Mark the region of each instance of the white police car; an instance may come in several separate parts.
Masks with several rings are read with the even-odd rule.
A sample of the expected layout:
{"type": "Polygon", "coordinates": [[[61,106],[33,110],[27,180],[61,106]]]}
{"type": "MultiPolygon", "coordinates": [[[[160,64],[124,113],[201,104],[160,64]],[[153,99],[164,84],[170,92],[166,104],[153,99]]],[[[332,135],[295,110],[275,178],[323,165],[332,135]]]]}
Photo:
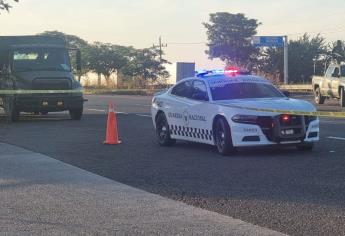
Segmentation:
{"type": "Polygon", "coordinates": [[[224,155],[232,153],[238,147],[273,145],[294,145],[300,150],[312,150],[314,142],[319,140],[319,118],[311,115],[298,115],[298,112],[307,113],[316,111],[315,107],[307,101],[288,98],[272,84],[267,80],[261,77],[240,73],[239,69],[229,68],[224,70],[206,71],[195,77],[184,79],[168,90],[155,95],[152,101],[151,113],[159,144],[163,146],[173,145],[177,140],[183,140],[215,145],[220,153],[224,155]],[[282,113],[281,110],[290,112],[282,113]]]}

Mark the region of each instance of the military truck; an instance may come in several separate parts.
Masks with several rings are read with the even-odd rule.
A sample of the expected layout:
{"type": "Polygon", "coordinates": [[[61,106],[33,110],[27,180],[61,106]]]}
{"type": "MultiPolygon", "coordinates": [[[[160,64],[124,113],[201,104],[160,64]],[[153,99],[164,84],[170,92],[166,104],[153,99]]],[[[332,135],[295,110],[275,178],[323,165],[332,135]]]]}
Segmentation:
{"type": "Polygon", "coordinates": [[[314,98],[316,104],[323,104],[327,98],[332,98],[339,99],[341,107],[345,107],[345,95],[344,91],[345,87],[345,64],[338,64],[334,63],[330,64],[326,71],[324,76],[313,76],[312,83],[314,94],[315,100],[314,98]]]}
{"type": "Polygon", "coordinates": [[[84,100],[81,85],[74,77],[71,65],[70,55],[75,55],[76,67],[77,72],[81,70],[81,54],[79,49],[73,48],[68,48],[64,38],[45,36],[0,36],[0,105],[4,109],[9,121],[17,121],[21,112],[25,112],[47,114],[48,112],[69,111],[70,117],[75,120],[80,120],[83,113],[83,106],[84,100]]]}

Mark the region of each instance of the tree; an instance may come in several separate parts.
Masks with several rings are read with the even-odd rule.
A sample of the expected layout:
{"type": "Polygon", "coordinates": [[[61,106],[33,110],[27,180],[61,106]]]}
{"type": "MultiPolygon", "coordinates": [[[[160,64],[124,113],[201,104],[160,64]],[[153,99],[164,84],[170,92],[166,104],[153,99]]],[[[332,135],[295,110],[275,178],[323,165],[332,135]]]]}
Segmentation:
{"type": "MultiPolygon", "coordinates": [[[[305,34],[297,40],[289,40],[289,55],[288,53],[289,60],[289,81],[294,83],[309,82],[313,74],[322,74],[327,57],[327,48],[325,44],[325,39],[319,35],[314,36],[316,37],[311,37],[307,34],[305,34]]],[[[260,57],[259,70],[263,72],[267,73],[271,75],[278,75],[279,82],[281,82],[283,77],[283,48],[268,48],[262,50],[260,57]]]]}
{"type": "Polygon", "coordinates": [[[339,40],[337,40],[337,41],[333,43],[330,54],[331,57],[339,63],[345,59],[345,52],[344,45],[343,41],[339,40]]]}
{"type": "Polygon", "coordinates": [[[129,52],[129,48],[127,47],[105,43],[97,42],[90,46],[90,57],[88,63],[88,68],[99,75],[103,75],[105,77],[108,87],[110,84],[110,76],[114,73],[116,73],[123,67],[127,64],[128,60],[127,56],[129,52]]]}
{"type": "Polygon", "coordinates": [[[223,12],[219,12],[217,13],[210,14],[210,23],[203,23],[207,30],[208,44],[209,49],[205,52],[209,55],[209,59],[219,58],[229,64],[241,66],[246,66],[256,57],[259,50],[252,46],[251,42],[251,38],[257,33],[256,29],[260,24],[256,19],[249,19],[243,14],[234,14],[223,12]]]}
{"type": "Polygon", "coordinates": [[[303,36],[296,40],[289,40],[289,77],[290,81],[297,83],[306,82],[310,82],[311,78],[314,73],[314,61],[319,64],[316,66],[318,70],[323,70],[322,64],[323,64],[322,60],[317,60],[323,57],[319,56],[327,53],[325,42],[325,38],[318,35],[314,37],[310,37],[308,34],[304,34],[303,36]]]}
{"type": "MultiPolygon", "coordinates": [[[[82,75],[85,75],[90,69],[88,67],[91,55],[90,47],[87,41],[77,36],[73,35],[66,34],[62,32],[56,31],[47,31],[43,32],[38,35],[46,36],[59,37],[64,38],[67,44],[67,47],[73,49],[80,49],[82,56],[82,70],[80,74],[78,74],[78,80],[80,81],[82,75]]],[[[71,61],[72,64],[75,69],[76,67],[76,56],[72,54],[72,50],[70,54],[72,60],[71,61]]]]}
{"type": "MultiPolygon", "coordinates": [[[[9,11],[9,10],[11,7],[11,5],[4,0],[0,0],[0,10],[4,10],[9,11]]],[[[18,0],[14,0],[12,1],[18,2],[18,0]]]]}
{"type": "Polygon", "coordinates": [[[267,73],[272,81],[272,82],[279,83],[283,78],[283,70],[284,66],[283,55],[283,48],[278,48],[275,47],[271,48],[265,48],[261,50],[261,54],[258,58],[258,62],[256,64],[257,69],[261,72],[267,73]]]}
{"type": "Polygon", "coordinates": [[[158,83],[163,82],[169,77],[169,73],[164,66],[164,64],[170,63],[164,59],[160,60],[160,54],[159,49],[152,47],[153,48],[139,49],[132,49],[130,53],[129,59],[129,63],[123,68],[121,70],[124,75],[133,79],[136,79],[139,83],[139,87],[145,87],[149,81],[158,83]]]}

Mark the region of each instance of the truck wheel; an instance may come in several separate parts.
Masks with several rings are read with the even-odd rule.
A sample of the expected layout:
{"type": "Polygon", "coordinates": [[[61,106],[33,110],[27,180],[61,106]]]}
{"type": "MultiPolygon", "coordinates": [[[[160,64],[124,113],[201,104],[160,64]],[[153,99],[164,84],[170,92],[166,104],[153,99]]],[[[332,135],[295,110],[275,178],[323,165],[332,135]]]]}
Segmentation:
{"type": "Polygon", "coordinates": [[[315,103],[318,104],[323,104],[326,98],[326,97],[321,95],[321,92],[319,87],[317,87],[314,92],[315,96],[315,103]]]}
{"type": "Polygon", "coordinates": [[[73,109],[69,110],[69,113],[72,120],[81,120],[83,113],[83,108],[79,108],[77,109],[73,109]]]}
{"type": "Polygon", "coordinates": [[[167,121],[166,117],[164,113],[159,113],[156,119],[156,135],[160,146],[170,146],[176,143],[176,140],[171,138],[170,136],[170,132],[169,125],[167,121]]]}
{"type": "Polygon", "coordinates": [[[13,122],[18,121],[20,113],[16,108],[15,103],[15,101],[13,97],[6,97],[4,102],[4,106],[5,112],[7,116],[7,121],[9,122],[13,122]]]}
{"type": "Polygon", "coordinates": [[[314,143],[308,143],[304,142],[300,144],[299,144],[296,146],[297,150],[302,151],[311,151],[314,147],[314,143]]]}
{"type": "Polygon", "coordinates": [[[227,122],[224,118],[220,118],[216,120],[215,126],[213,131],[214,133],[215,143],[219,153],[224,156],[227,155],[231,154],[236,150],[234,149],[232,141],[230,128],[227,122]]]}
{"type": "Polygon", "coordinates": [[[345,98],[344,89],[342,86],[340,89],[340,105],[341,107],[345,107],[345,98]]]}

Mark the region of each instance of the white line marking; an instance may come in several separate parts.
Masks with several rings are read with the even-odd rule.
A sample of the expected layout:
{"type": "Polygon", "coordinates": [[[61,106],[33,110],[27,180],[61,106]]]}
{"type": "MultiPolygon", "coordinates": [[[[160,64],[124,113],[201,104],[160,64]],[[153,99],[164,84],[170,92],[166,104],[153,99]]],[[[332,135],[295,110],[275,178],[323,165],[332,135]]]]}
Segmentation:
{"type": "Polygon", "coordinates": [[[150,117],[151,119],[151,115],[137,114],[135,114],[135,115],[143,117],[150,117]]]}
{"type": "Polygon", "coordinates": [[[329,139],[343,140],[345,141],[345,138],[341,137],[340,137],[328,136],[330,137],[325,137],[329,139]]]}
{"type": "MultiPolygon", "coordinates": [[[[87,109],[90,111],[102,112],[102,113],[106,112],[106,110],[98,109],[87,109]]],[[[123,114],[128,115],[128,113],[119,111],[116,111],[116,114],[123,114]]]]}
{"type": "Polygon", "coordinates": [[[138,106],[151,107],[151,105],[143,104],[136,104],[134,105],[138,106]]]}
{"type": "Polygon", "coordinates": [[[104,112],[107,112],[105,110],[97,109],[87,109],[90,111],[104,112]]]}

